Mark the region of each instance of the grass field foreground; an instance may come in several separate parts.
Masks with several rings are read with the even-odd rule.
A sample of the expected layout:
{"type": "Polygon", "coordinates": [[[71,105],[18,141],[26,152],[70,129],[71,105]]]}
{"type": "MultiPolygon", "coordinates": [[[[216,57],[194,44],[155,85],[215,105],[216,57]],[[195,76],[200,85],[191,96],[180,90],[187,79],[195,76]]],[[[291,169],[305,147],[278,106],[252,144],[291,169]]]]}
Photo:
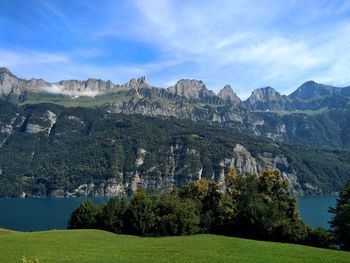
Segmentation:
{"type": "Polygon", "coordinates": [[[346,252],[316,248],[298,245],[258,241],[214,235],[200,235],[177,237],[168,237],[150,238],[122,235],[96,230],[58,230],[38,232],[16,232],[0,229],[0,262],[5,263],[20,262],[23,255],[28,259],[39,259],[40,263],[71,262],[195,262],[295,262],[350,262],[350,253],[346,252]]]}

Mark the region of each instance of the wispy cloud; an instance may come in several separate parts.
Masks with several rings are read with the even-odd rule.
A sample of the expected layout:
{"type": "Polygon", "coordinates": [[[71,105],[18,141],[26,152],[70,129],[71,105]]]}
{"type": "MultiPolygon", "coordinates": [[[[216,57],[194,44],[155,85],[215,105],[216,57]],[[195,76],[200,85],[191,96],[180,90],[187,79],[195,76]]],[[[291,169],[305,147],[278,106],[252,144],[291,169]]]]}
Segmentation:
{"type": "Polygon", "coordinates": [[[69,61],[69,57],[63,54],[59,54],[43,52],[28,50],[14,51],[10,50],[0,49],[0,63],[2,66],[14,68],[21,66],[36,64],[43,64],[60,63],[69,61]]]}
{"type": "MultiPolygon", "coordinates": [[[[181,78],[198,78],[204,80],[208,87],[216,91],[230,83],[240,96],[247,97],[253,88],[271,85],[283,93],[289,93],[303,82],[310,79],[336,85],[350,84],[350,75],[347,71],[350,66],[350,2],[341,0],[327,1],[304,1],[300,0],[286,1],[263,0],[258,2],[251,0],[193,1],[148,0],[118,1],[102,1],[98,7],[93,1],[75,1],[69,8],[59,1],[42,2],[37,0],[33,6],[36,16],[19,22],[14,18],[6,16],[5,23],[8,29],[12,24],[20,31],[27,31],[28,41],[19,40],[16,44],[16,49],[11,48],[10,42],[0,38],[0,64],[27,76],[31,74],[52,80],[58,80],[64,78],[84,79],[89,77],[110,79],[121,84],[131,78],[146,75],[151,83],[158,86],[166,86],[181,78]],[[26,26],[29,20],[31,28],[26,26]]],[[[0,22],[0,30],[4,26],[0,22]]]]}
{"type": "MultiPolygon", "coordinates": [[[[215,87],[226,82],[232,82],[240,94],[247,94],[246,90],[264,85],[274,85],[283,92],[289,92],[304,81],[311,79],[318,81],[326,80],[331,83],[342,83],[350,80],[344,69],[349,68],[350,64],[349,44],[350,34],[346,34],[348,17],[340,17],[348,12],[350,6],[342,1],[336,5],[325,1],[310,2],[304,5],[303,1],[293,1],[289,3],[272,1],[263,1],[259,4],[255,1],[224,1],[219,4],[209,1],[205,1],[199,6],[190,2],[186,4],[176,5],[171,1],[162,1],[162,5],[158,6],[157,1],[148,1],[140,0],[135,3],[145,22],[145,28],[140,35],[156,44],[168,55],[180,59],[192,61],[196,66],[197,74],[209,80],[209,84],[215,87]],[[341,16],[335,20],[334,15],[341,16]],[[298,17],[294,21],[293,16],[298,17]]],[[[181,74],[186,74],[186,67],[181,74]]]]}

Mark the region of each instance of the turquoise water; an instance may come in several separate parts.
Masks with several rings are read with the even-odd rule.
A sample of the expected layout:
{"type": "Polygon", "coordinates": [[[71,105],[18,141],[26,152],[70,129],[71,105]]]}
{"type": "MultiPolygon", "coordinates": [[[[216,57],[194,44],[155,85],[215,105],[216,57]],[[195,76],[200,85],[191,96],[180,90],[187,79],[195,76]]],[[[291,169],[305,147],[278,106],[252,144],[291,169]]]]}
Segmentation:
{"type": "MultiPolygon", "coordinates": [[[[87,198],[24,198],[26,199],[18,198],[0,198],[0,227],[21,231],[33,231],[53,229],[67,229],[67,223],[71,213],[79,206],[80,202],[87,198]]],[[[108,199],[104,198],[88,198],[97,204],[101,204],[108,199]]]]}
{"type": "MultiPolygon", "coordinates": [[[[65,229],[67,226],[67,222],[72,211],[78,207],[81,201],[86,198],[28,198],[24,199],[18,198],[0,198],[0,227],[21,231],[32,231],[54,229],[65,229]]],[[[303,220],[314,227],[321,226],[328,228],[328,222],[330,218],[330,214],[327,211],[330,206],[334,206],[336,201],[336,197],[299,197],[299,207],[303,220]]],[[[107,200],[107,198],[90,198],[94,203],[99,204],[107,200]]]]}
{"type": "Polygon", "coordinates": [[[300,197],[298,198],[300,214],[305,223],[310,224],[314,228],[318,226],[321,226],[325,228],[329,228],[328,220],[329,221],[333,215],[327,212],[329,207],[334,207],[336,203],[336,196],[310,196],[308,197],[300,197]]]}

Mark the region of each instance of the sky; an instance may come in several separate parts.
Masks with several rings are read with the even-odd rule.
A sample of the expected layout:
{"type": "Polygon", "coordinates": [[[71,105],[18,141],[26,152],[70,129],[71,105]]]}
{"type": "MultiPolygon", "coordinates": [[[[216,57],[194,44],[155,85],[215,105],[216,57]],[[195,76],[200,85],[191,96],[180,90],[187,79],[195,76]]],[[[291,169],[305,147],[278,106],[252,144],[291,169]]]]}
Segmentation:
{"type": "Polygon", "coordinates": [[[283,94],[289,94],[304,82],[309,80],[337,86],[350,86],[350,1],[332,0],[200,0],[119,0],[0,0],[0,67],[6,67],[19,77],[28,78],[41,78],[53,82],[65,79],[77,79],[98,78],[123,84],[133,78],[145,76],[149,84],[160,87],[167,87],[175,84],[177,80],[186,78],[203,80],[209,89],[217,92],[227,84],[231,85],[235,92],[242,98],[247,98],[254,89],[267,86],[271,86],[283,94]]]}

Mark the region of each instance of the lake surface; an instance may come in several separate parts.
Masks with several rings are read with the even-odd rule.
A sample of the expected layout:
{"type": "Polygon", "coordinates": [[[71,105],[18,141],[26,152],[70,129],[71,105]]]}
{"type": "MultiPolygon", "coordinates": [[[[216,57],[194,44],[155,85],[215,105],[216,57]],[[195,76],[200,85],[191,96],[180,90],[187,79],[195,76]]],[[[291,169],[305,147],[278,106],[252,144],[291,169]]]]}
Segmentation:
{"type": "Polygon", "coordinates": [[[336,203],[336,196],[310,196],[308,197],[300,197],[298,198],[300,214],[305,223],[310,224],[314,228],[318,226],[321,226],[325,228],[329,228],[328,222],[333,215],[327,212],[329,207],[335,207],[336,203]]]}
{"type": "MultiPolygon", "coordinates": [[[[68,220],[72,212],[79,206],[80,202],[87,198],[28,198],[24,199],[18,198],[0,198],[0,227],[21,231],[32,231],[54,229],[66,229],[68,220]]],[[[313,227],[322,226],[328,228],[328,222],[331,216],[327,211],[330,206],[334,206],[336,202],[336,197],[299,197],[299,208],[304,222],[313,226],[313,227]]],[[[101,197],[102,198],[88,198],[95,203],[100,204],[109,199],[101,197]]]]}
{"type": "MultiPolygon", "coordinates": [[[[54,229],[66,229],[68,220],[71,214],[86,197],[80,198],[4,198],[0,198],[0,227],[21,231],[32,231],[54,229]]],[[[101,198],[87,198],[98,204],[105,202],[108,198],[99,197],[101,198]]]]}

